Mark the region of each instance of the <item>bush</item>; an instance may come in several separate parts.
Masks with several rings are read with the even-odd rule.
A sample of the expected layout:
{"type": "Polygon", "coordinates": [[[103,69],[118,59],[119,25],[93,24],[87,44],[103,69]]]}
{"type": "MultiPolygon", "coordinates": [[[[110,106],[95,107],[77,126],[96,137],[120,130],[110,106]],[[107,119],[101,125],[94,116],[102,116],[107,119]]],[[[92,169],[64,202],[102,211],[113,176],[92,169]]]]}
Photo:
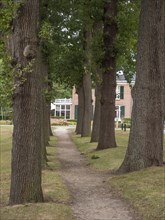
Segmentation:
{"type": "Polygon", "coordinates": [[[8,120],[0,120],[0,125],[12,125],[12,121],[8,120]]]}
{"type": "Polygon", "coordinates": [[[127,128],[130,128],[131,126],[131,118],[124,118],[122,121],[122,123],[126,124],[127,128]]]}
{"type": "Polygon", "coordinates": [[[68,125],[68,124],[67,120],[61,119],[54,119],[51,124],[52,125],[56,125],[54,126],[61,125],[59,126],[64,125],[64,126],[68,125]]]}
{"type": "Polygon", "coordinates": [[[51,116],[52,119],[64,119],[64,116],[51,116]]]}
{"type": "Polygon", "coordinates": [[[76,124],[77,120],[73,119],[69,119],[66,121],[71,122],[75,122],[76,124]]]}

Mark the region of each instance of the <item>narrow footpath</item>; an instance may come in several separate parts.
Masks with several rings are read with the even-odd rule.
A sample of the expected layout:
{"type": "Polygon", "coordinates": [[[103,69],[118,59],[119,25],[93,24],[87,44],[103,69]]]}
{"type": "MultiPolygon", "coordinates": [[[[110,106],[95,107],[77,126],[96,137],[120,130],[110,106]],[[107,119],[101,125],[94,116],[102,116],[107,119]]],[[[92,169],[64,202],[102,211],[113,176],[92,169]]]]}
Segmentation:
{"type": "Polygon", "coordinates": [[[77,220],[134,220],[136,219],[133,212],[125,203],[118,199],[114,198],[108,189],[105,181],[108,176],[104,173],[103,175],[98,172],[91,169],[87,166],[87,163],[84,158],[76,148],[69,135],[70,130],[66,127],[59,127],[54,131],[58,141],[57,147],[58,157],[62,166],[60,172],[61,175],[68,187],[71,193],[72,197],[72,208],[75,216],[77,220]]]}

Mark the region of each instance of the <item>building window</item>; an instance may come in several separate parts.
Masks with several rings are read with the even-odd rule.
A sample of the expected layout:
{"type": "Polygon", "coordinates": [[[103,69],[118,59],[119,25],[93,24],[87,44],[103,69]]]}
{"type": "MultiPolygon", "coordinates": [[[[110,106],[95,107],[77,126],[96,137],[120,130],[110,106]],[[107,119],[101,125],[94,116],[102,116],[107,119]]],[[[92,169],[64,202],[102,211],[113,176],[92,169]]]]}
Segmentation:
{"type": "Polygon", "coordinates": [[[116,115],[115,120],[119,120],[119,121],[123,118],[125,117],[125,106],[117,106],[116,105],[115,110],[116,115]]]}
{"type": "Polygon", "coordinates": [[[66,111],[66,119],[70,119],[70,111],[66,111]]]}
{"type": "Polygon", "coordinates": [[[70,110],[70,105],[66,105],[66,109],[69,110],[70,110]]]}
{"type": "Polygon", "coordinates": [[[118,99],[124,99],[124,86],[119,86],[119,84],[116,88],[116,99],[120,100],[118,99]]]}
{"type": "Polygon", "coordinates": [[[125,106],[120,106],[121,112],[121,118],[124,118],[125,116],[125,106]]]}
{"type": "Polygon", "coordinates": [[[65,118],[65,111],[61,111],[61,116],[65,118]]]}
{"type": "Polygon", "coordinates": [[[56,111],[60,111],[60,105],[56,105],[56,111]]]}
{"type": "Polygon", "coordinates": [[[63,109],[65,109],[65,105],[61,105],[61,109],[65,110],[63,109]]]}
{"type": "Polygon", "coordinates": [[[56,111],[56,115],[55,116],[59,117],[60,115],[60,111],[56,111]]]}

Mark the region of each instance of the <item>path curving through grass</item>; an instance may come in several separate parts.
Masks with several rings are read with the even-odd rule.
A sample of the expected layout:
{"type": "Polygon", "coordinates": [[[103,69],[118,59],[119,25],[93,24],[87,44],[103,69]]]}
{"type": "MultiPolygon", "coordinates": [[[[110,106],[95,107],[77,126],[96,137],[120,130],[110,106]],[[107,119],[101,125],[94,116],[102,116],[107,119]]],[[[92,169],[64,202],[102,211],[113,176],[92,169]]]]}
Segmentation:
{"type": "Polygon", "coordinates": [[[58,141],[57,146],[57,150],[58,158],[61,162],[61,166],[60,173],[69,188],[72,195],[72,208],[74,213],[77,220],[132,220],[139,219],[134,215],[134,211],[123,202],[119,199],[114,197],[110,192],[106,184],[106,180],[108,177],[106,173],[102,174],[89,168],[84,158],[77,149],[71,139],[69,134],[70,130],[65,127],[59,127],[54,131],[58,141]]]}

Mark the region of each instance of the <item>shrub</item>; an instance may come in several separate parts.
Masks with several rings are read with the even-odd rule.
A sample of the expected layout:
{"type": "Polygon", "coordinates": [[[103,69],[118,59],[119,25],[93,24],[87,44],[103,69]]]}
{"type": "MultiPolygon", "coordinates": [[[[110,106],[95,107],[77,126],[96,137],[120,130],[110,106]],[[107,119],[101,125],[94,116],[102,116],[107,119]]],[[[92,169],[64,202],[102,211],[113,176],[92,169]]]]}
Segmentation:
{"type": "Polygon", "coordinates": [[[122,123],[126,124],[127,128],[130,128],[131,126],[131,118],[124,118],[122,121],[122,123]]]}

